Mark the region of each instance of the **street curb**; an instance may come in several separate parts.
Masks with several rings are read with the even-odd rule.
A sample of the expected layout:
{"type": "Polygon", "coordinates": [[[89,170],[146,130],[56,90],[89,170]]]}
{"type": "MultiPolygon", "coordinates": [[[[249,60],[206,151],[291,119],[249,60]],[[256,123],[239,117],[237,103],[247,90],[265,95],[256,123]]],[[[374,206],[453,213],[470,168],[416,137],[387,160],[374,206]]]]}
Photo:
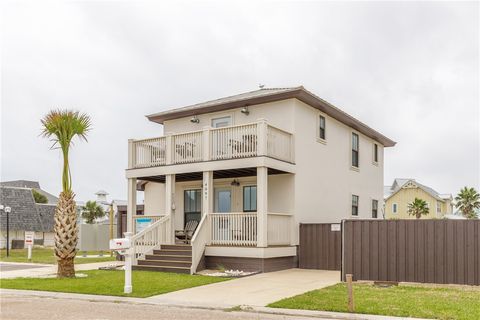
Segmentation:
{"type": "Polygon", "coordinates": [[[413,319],[418,320],[429,320],[427,319],[387,316],[363,314],[357,314],[334,312],[307,310],[286,309],[278,308],[260,307],[241,305],[243,306],[234,306],[194,305],[184,304],[180,305],[148,298],[122,297],[117,296],[95,295],[72,293],[26,290],[7,289],[0,289],[0,296],[4,296],[7,294],[11,296],[63,299],[67,299],[94,302],[121,303],[140,305],[154,305],[178,308],[185,308],[209,310],[221,310],[227,312],[240,312],[260,314],[266,314],[290,316],[343,320],[386,320],[390,319],[401,320],[413,319]]]}

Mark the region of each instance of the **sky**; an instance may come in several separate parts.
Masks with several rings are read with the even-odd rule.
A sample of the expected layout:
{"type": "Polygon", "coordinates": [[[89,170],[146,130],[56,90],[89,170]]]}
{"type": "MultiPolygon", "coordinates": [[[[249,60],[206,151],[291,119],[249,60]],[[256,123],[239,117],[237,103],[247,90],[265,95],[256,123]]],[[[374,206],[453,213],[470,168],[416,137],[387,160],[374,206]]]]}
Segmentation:
{"type": "Polygon", "coordinates": [[[76,140],[70,155],[73,187],[79,201],[94,199],[96,190],[105,189],[113,199],[126,199],[127,139],[161,136],[162,125],[149,122],[144,115],[257,89],[260,83],[270,87],[285,87],[301,85],[397,142],[396,146],[385,150],[385,185],[391,184],[394,178],[412,178],[442,193],[456,194],[462,186],[480,187],[480,37],[479,2],[371,2],[269,1],[211,2],[95,1],[35,2],[3,1],[1,11],[1,110],[0,181],[22,179],[39,181],[43,189],[55,194],[60,193],[62,160],[59,150],[50,150],[51,142],[39,136],[41,129],[40,119],[52,108],[69,108],[88,113],[94,125],[87,142],[76,140]]]}

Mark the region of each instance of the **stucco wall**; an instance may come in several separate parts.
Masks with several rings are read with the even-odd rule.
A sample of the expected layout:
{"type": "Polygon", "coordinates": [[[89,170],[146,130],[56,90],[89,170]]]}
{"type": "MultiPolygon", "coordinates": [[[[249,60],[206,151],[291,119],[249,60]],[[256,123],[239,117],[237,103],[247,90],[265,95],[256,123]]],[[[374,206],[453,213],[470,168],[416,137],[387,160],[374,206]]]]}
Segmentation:
{"type": "Polygon", "coordinates": [[[267,120],[269,124],[290,132],[293,132],[293,116],[295,99],[289,99],[287,100],[257,105],[248,107],[249,115],[246,115],[240,112],[241,108],[234,109],[225,111],[198,115],[199,123],[194,123],[190,122],[191,117],[188,117],[165,121],[164,124],[164,133],[175,133],[201,130],[207,126],[211,126],[211,119],[227,116],[232,116],[232,125],[238,125],[252,123],[262,118],[267,120]]]}
{"type": "Polygon", "coordinates": [[[371,218],[372,200],[378,200],[378,218],[382,218],[383,188],[383,146],[378,143],[378,164],[373,164],[373,140],[330,117],[323,114],[326,119],[326,143],[319,142],[318,135],[318,118],[321,112],[297,100],[295,104],[295,154],[296,164],[295,187],[295,214],[298,222],[337,222],[345,218],[351,218],[351,202],[352,194],[359,196],[359,211],[358,218],[371,218]],[[351,168],[351,137],[353,131],[359,135],[359,171],[351,168]]]}

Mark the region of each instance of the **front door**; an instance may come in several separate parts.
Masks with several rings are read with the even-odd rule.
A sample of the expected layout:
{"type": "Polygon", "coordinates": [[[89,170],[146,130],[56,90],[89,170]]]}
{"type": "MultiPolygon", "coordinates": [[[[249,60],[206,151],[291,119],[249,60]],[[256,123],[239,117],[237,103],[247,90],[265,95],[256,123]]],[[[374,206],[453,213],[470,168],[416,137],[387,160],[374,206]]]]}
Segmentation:
{"type": "Polygon", "coordinates": [[[190,190],[184,190],[184,225],[186,225],[188,221],[193,220],[200,222],[201,218],[201,189],[194,189],[190,190]]]}
{"type": "Polygon", "coordinates": [[[223,188],[215,188],[215,212],[220,213],[226,213],[231,212],[231,200],[232,196],[231,192],[231,188],[227,187],[223,188]]]}

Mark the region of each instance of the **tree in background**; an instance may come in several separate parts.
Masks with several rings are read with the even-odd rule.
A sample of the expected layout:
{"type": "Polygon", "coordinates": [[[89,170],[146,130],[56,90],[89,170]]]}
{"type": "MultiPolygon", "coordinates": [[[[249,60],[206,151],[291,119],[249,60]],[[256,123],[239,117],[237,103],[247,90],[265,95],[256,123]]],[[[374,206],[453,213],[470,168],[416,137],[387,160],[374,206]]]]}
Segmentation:
{"type": "Polygon", "coordinates": [[[459,194],[455,198],[456,203],[454,207],[458,208],[467,219],[475,219],[479,218],[475,212],[480,209],[480,195],[473,187],[469,188],[465,187],[460,190],[459,194]]]}
{"type": "Polygon", "coordinates": [[[99,218],[104,217],[106,213],[105,212],[102,206],[98,205],[95,201],[87,201],[86,205],[83,208],[82,213],[82,217],[87,220],[86,221],[87,224],[91,224],[95,223],[95,219],[99,218]]]}
{"type": "Polygon", "coordinates": [[[48,200],[46,196],[40,193],[34,189],[32,189],[32,193],[35,201],[35,203],[39,203],[44,204],[48,203],[48,200]]]}
{"type": "Polygon", "coordinates": [[[429,214],[429,210],[427,202],[424,200],[419,198],[415,198],[415,199],[412,203],[408,204],[408,211],[407,209],[408,214],[414,216],[418,219],[420,219],[422,215],[427,215],[429,214]]]}
{"type": "Polygon", "coordinates": [[[57,277],[75,277],[74,260],[77,250],[78,234],[76,204],[74,199],[75,195],[72,189],[72,179],[69,164],[69,153],[72,143],[72,139],[76,136],[86,141],[86,136],[91,127],[91,121],[89,116],[76,111],[66,110],[51,110],[41,121],[43,127],[42,134],[43,137],[50,138],[53,143],[52,148],[60,149],[63,156],[62,183],[62,188],[54,215],[54,225],[55,241],[54,254],[58,262],[57,277]]]}

